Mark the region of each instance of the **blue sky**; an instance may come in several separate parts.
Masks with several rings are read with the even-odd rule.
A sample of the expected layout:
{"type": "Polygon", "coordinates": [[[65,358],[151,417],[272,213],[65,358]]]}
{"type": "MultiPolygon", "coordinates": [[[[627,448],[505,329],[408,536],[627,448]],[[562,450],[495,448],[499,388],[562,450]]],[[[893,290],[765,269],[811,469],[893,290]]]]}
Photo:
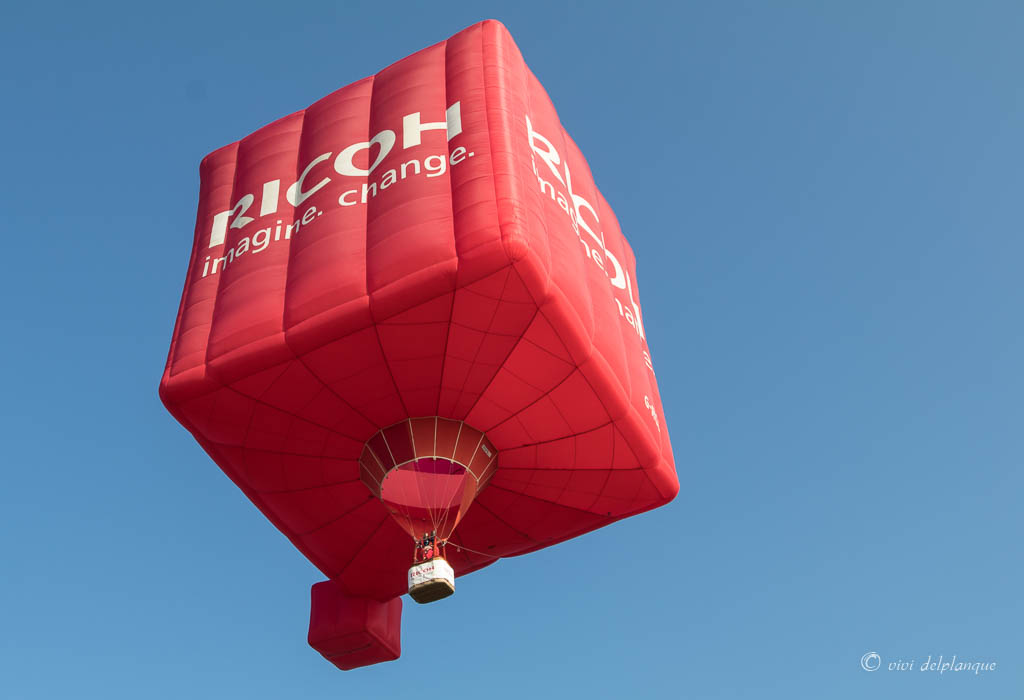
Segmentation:
{"type": "Polygon", "coordinates": [[[1022,467],[1024,456],[1021,191],[1024,184],[1024,12],[1018,3],[551,3],[538,3],[55,3],[5,7],[0,27],[3,147],[0,202],[7,213],[0,290],[3,296],[0,523],[0,698],[391,698],[437,691],[445,697],[821,698],[1017,698],[1024,687],[1022,467]],[[427,607],[405,606],[401,661],[341,674],[305,645],[309,586],[322,577],[243,497],[164,410],[156,396],[189,253],[202,155],[487,16],[505,22],[584,153],[637,253],[644,313],[683,490],[672,505],[532,555],[506,560],[462,580],[455,598],[427,607]],[[982,674],[917,671],[926,657],[997,662],[982,674]],[[877,672],[862,671],[860,657],[874,650],[883,662],[877,672]],[[887,670],[898,660],[917,662],[912,673],[887,670]]]}

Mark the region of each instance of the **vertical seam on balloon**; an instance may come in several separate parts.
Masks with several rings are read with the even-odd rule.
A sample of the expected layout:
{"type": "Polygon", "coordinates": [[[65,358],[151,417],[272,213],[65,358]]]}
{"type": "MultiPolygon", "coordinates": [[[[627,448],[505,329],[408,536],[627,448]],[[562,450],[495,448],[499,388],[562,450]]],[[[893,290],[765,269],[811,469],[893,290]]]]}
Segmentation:
{"type": "MultiPolygon", "coordinates": [[[[380,336],[377,316],[374,309],[373,297],[371,292],[369,275],[370,267],[369,261],[370,251],[370,224],[369,209],[374,199],[370,198],[364,208],[364,254],[365,260],[364,269],[365,287],[369,301],[369,309],[374,333],[383,363],[391,382],[405,417],[409,417],[409,412],[394,376],[380,336]]],[[[372,138],[371,129],[372,131],[374,98],[377,74],[370,76],[370,96],[367,114],[367,142],[372,138]]],[[[370,175],[368,171],[364,185],[368,183],[370,175]]]]}
{"type": "MultiPolygon", "coordinates": [[[[498,202],[498,175],[495,170],[495,164],[498,159],[498,155],[495,149],[487,101],[488,87],[487,82],[486,45],[484,34],[484,27],[488,28],[494,25],[484,22],[480,30],[481,44],[481,53],[483,60],[483,90],[484,118],[487,124],[487,142],[490,149],[490,171],[495,190],[495,210],[499,215],[499,225],[501,229],[502,245],[506,244],[505,226],[501,225],[500,208],[498,202]]],[[[514,114],[508,130],[510,152],[507,156],[508,166],[504,181],[511,189],[517,189],[517,192],[508,191],[510,201],[515,202],[525,201],[525,197],[513,195],[524,192],[534,192],[536,188],[531,188],[516,182],[519,172],[519,164],[515,158],[514,145],[515,138],[514,133],[516,119],[514,114]]],[[[496,29],[497,35],[493,43],[496,57],[495,64],[495,73],[499,75],[499,51],[502,59],[507,59],[505,44],[499,45],[502,29],[496,29]]],[[[513,208],[515,220],[522,229],[525,239],[530,220],[528,214],[513,208]]],[[[551,255],[547,225],[542,216],[538,218],[544,230],[545,246],[548,250],[548,258],[545,262],[551,268],[551,255]]],[[[524,81],[522,94],[526,105],[526,112],[531,112],[528,86],[524,81]]],[[[543,304],[534,297],[534,292],[523,282],[523,287],[538,306],[543,304]]],[[[519,73],[524,79],[526,66],[520,54],[518,63],[520,69],[519,73]]],[[[514,269],[516,263],[510,260],[510,266],[514,269]]],[[[550,269],[545,270],[550,282],[550,269]]]]}
{"type": "MultiPolygon", "coordinates": [[[[570,430],[573,430],[571,423],[567,419],[555,400],[551,397],[553,390],[546,395],[550,398],[551,405],[559,416],[570,430]]],[[[578,434],[574,432],[572,435],[566,436],[567,440],[570,436],[573,440],[573,459],[575,462],[575,441],[578,434]]],[[[533,472],[529,484],[533,484],[533,478],[544,469],[538,469],[533,472]]],[[[566,380],[574,374],[578,372],[584,378],[581,370],[578,366],[566,379],[566,380]]],[[[568,486],[568,482],[563,486],[559,496],[563,495],[568,486]]],[[[600,401],[599,396],[598,399],[600,401]]],[[[614,442],[613,447],[614,449],[614,442]]]]}
{"type": "MultiPolygon", "coordinates": [[[[294,251],[293,240],[288,240],[288,256],[286,266],[284,283],[281,325],[284,343],[291,353],[295,361],[299,363],[313,379],[319,382],[322,390],[326,390],[352,411],[361,417],[371,426],[375,424],[372,420],[356,407],[352,405],[331,388],[305,361],[292,347],[288,341],[286,318],[290,283],[292,278],[292,266],[294,258],[294,251]]],[[[306,116],[309,110],[308,106],[302,113],[298,145],[296,149],[295,162],[296,181],[301,173],[301,158],[303,141],[306,134],[306,116]]],[[[304,407],[316,399],[316,394],[304,407]]],[[[292,207],[294,216],[297,207],[292,207]]],[[[354,436],[347,436],[356,439],[354,436]]]]}
{"type": "MultiPolygon", "coordinates": [[[[379,481],[375,480],[378,486],[382,486],[384,478],[386,477],[389,470],[385,467],[384,463],[367,442],[365,448],[366,450],[377,464],[379,466],[381,474],[381,478],[379,481]]],[[[369,476],[373,477],[372,472],[369,476]]]]}
{"type": "MultiPolygon", "coordinates": [[[[452,215],[451,222],[452,246],[455,252],[456,268],[455,282],[451,294],[451,302],[449,306],[448,331],[445,335],[444,347],[441,356],[441,366],[438,378],[438,386],[435,404],[435,415],[439,414],[442,394],[444,390],[444,379],[447,357],[447,350],[451,335],[452,321],[456,296],[459,290],[458,283],[458,274],[461,262],[458,247],[454,199],[455,195],[451,172],[451,166],[447,169],[448,185],[448,198],[452,215]]],[[[442,107],[445,111],[447,124],[447,111],[449,98],[448,89],[448,58],[449,40],[445,40],[444,58],[444,97],[442,107]]],[[[446,134],[445,145],[448,163],[451,164],[451,152],[450,141],[446,134]]],[[[461,118],[461,104],[460,106],[460,120],[461,118]]]]}
{"type": "Polygon", "coordinates": [[[485,437],[485,433],[481,432],[480,437],[476,446],[473,452],[468,460],[465,468],[476,478],[476,474],[469,469],[469,466],[473,461],[485,437]]]}
{"type": "MultiPolygon", "coordinates": [[[[400,465],[399,460],[396,459],[388,441],[385,431],[381,429],[380,433],[385,443],[392,461],[393,467],[388,471],[389,475],[393,471],[399,469],[400,465]]],[[[418,479],[414,479],[412,482],[416,489],[419,500],[421,503],[426,501],[422,485],[418,479]]],[[[400,480],[396,483],[400,486],[403,495],[408,495],[407,486],[405,480],[400,480]]],[[[404,514],[411,523],[413,519],[408,514],[404,514]]],[[[435,516],[427,510],[433,522],[435,516]]],[[[380,498],[383,500],[383,490],[380,498]]],[[[401,464],[407,464],[404,460],[401,464]]]]}
{"type": "Polygon", "coordinates": [[[549,355],[553,358],[571,367],[577,366],[573,363],[571,353],[562,338],[558,334],[550,320],[546,315],[542,314],[543,319],[551,329],[555,339],[558,341],[565,355],[570,358],[568,361],[562,357],[549,350],[537,342],[524,336],[523,340],[549,355]]]}
{"type": "MultiPolygon", "coordinates": [[[[480,393],[477,398],[465,413],[466,416],[470,415],[500,373],[500,367],[491,377],[488,383],[480,393]]],[[[535,312],[529,323],[524,326],[525,329],[529,329],[540,310],[541,303],[535,299],[534,302],[538,304],[535,312]]],[[[503,366],[522,340],[522,335],[519,340],[513,346],[503,360],[502,364],[503,366]]],[[[484,89],[485,111],[485,118],[488,114],[487,107],[487,86],[486,69],[484,75],[485,91],[484,89]]],[[[528,85],[526,85],[523,92],[527,105],[527,111],[531,111],[528,85]]],[[[512,265],[511,270],[520,279],[520,283],[529,291],[529,286],[523,283],[522,279],[514,265],[512,265]]],[[[544,228],[546,242],[550,240],[550,236],[546,225],[541,217],[541,223],[544,228]]],[[[563,345],[566,343],[561,339],[560,335],[549,319],[547,324],[551,325],[553,330],[563,345]]],[[[494,177],[493,143],[491,141],[492,158],[491,162],[492,170],[492,177],[494,177]]],[[[495,190],[495,206],[498,207],[497,198],[497,190],[495,190]]],[[[500,425],[512,417],[509,417],[495,425],[500,425]]],[[[489,116],[488,118],[488,134],[490,134],[489,116]]],[[[528,222],[524,221],[522,226],[527,226],[528,222]]],[[[485,58],[487,52],[482,48],[485,58]]],[[[481,35],[483,40],[483,29],[481,29],[481,35]]],[[[506,278],[506,287],[508,282],[508,278],[506,278]]],[[[495,181],[495,189],[497,186],[496,179],[495,181]]],[[[530,188],[525,188],[528,192],[530,188]]],[[[493,315],[491,324],[493,324],[493,315]]],[[[486,60],[485,65],[486,68],[486,60]]],[[[504,233],[503,238],[504,241],[504,233]]]]}
{"type": "MultiPolygon", "coordinates": [[[[281,314],[279,322],[282,343],[294,358],[295,354],[287,344],[287,336],[285,332],[285,311],[287,307],[287,294],[290,270],[293,253],[293,239],[289,236],[284,242],[286,251],[284,278],[281,290],[281,314]]],[[[295,172],[298,173],[298,160],[301,152],[302,140],[305,127],[306,108],[301,111],[297,142],[295,149],[295,172]]],[[[283,211],[291,210],[292,214],[289,218],[294,219],[297,208],[286,197],[285,200],[288,205],[283,211]]],[[[260,399],[273,386],[273,382],[261,394],[260,399]]],[[[318,382],[318,378],[310,373],[311,377],[318,382]]],[[[286,413],[291,413],[282,409],[276,409],[286,413]]],[[[280,203],[280,193],[277,199],[280,203]]],[[[287,221],[282,215],[282,221],[287,221]]],[[[263,203],[261,199],[261,209],[263,203]]]]}
{"type": "MultiPolygon", "coordinates": [[[[413,464],[416,464],[416,453],[414,437],[412,433],[411,418],[407,418],[404,422],[408,425],[410,441],[412,445],[413,455],[413,464]]],[[[420,503],[428,501],[423,495],[423,490],[420,486],[419,480],[415,478],[414,483],[416,484],[420,497],[420,503]]],[[[431,514],[432,521],[435,520],[433,514],[431,514]]],[[[434,528],[436,532],[436,522],[434,522],[434,528]]],[[[396,469],[399,467],[396,463],[396,469]]]]}
{"type": "MultiPolygon", "coordinates": [[[[513,221],[522,232],[524,243],[528,240],[526,233],[529,227],[529,218],[522,192],[531,190],[521,180],[514,144],[516,116],[509,109],[510,117],[508,136],[509,150],[507,154],[508,167],[504,175],[513,214],[513,221]]],[[[513,64],[522,71],[527,67],[520,53],[518,60],[508,60],[512,50],[509,45],[519,53],[513,41],[506,40],[507,33],[499,23],[494,29],[495,35],[494,43],[496,52],[500,49],[503,58],[502,67],[513,64]]],[[[496,71],[495,75],[501,80],[508,71],[496,71]]],[[[527,109],[529,112],[529,91],[524,94],[527,102],[527,109]]],[[[550,251],[549,253],[547,263],[550,264],[550,251]]],[[[502,96],[500,89],[497,95],[502,96]]],[[[497,186],[497,177],[494,182],[497,186]]]]}
{"type": "Polygon", "coordinates": [[[392,383],[394,390],[405,416],[409,417],[409,411],[405,403],[401,392],[395,379],[386,353],[384,349],[382,341],[380,337],[379,327],[375,324],[373,327],[374,333],[383,362],[383,364],[392,383]]]}
{"type": "MultiPolygon", "coordinates": [[[[475,482],[473,499],[479,492],[479,479],[470,467],[477,452],[485,437],[484,433],[481,432],[477,444],[465,465],[462,465],[465,472],[469,473],[473,477],[475,482]]],[[[449,504],[449,510],[445,511],[444,527],[447,528],[451,505],[457,495],[457,492],[453,494],[449,504]]],[[[452,529],[457,526],[463,514],[460,503],[459,513],[456,513],[455,523],[452,529]]],[[[466,424],[460,423],[460,436],[461,434],[461,426],[466,424]]],[[[453,452],[453,462],[455,455],[453,452]]]]}
{"type": "MultiPolygon", "coordinates": [[[[535,208],[536,218],[543,228],[544,240],[547,256],[546,262],[547,266],[546,272],[549,286],[552,279],[553,255],[551,249],[551,237],[546,218],[542,216],[539,204],[542,200],[541,196],[531,178],[531,186],[523,187],[532,199],[535,208]]],[[[533,115],[532,103],[529,79],[533,74],[522,60],[521,78],[522,82],[521,87],[526,105],[527,113],[533,115]]],[[[531,143],[526,144],[530,152],[531,162],[534,162],[531,143]]],[[[545,300],[535,300],[539,308],[545,300]]],[[[550,297],[550,292],[545,294],[550,297]]]]}
{"type": "Polygon", "coordinates": [[[495,156],[489,112],[488,97],[487,62],[486,35],[485,31],[486,23],[482,23],[479,30],[480,34],[481,56],[481,75],[483,86],[484,119],[487,133],[492,189],[494,193],[494,203],[497,221],[502,244],[504,244],[504,228],[501,223],[498,199],[497,178],[495,170],[495,156]]]}
{"type": "MultiPolygon", "coordinates": [[[[491,376],[488,382],[468,409],[464,413],[468,417],[486,394],[490,387],[496,380],[505,364],[518,347],[523,340],[523,336],[521,334],[516,341],[505,355],[497,369],[491,376]]],[[[524,324],[524,332],[528,330],[540,312],[540,308],[536,307],[530,321],[524,324]]],[[[493,325],[498,309],[501,305],[500,300],[491,318],[485,336],[490,334],[490,330],[493,325]]],[[[508,281],[512,274],[519,276],[514,266],[509,266],[509,277],[507,277],[502,290],[507,289],[508,281]]],[[[511,416],[494,425],[499,425],[513,416],[511,416]]],[[[487,432],[493,428],[482,429],[487,432]]],[[[476,356],[479,357],[479,347],[476,356]]]]}
{"type": "MultiPolygon", "coordinates": [[[[306,362],[303,356],[296,354],[293,349],[293,354],[298,362],[315,378],[321,383],[322,387],[354,412],[365,420],[371,426],[378,427],[376,422],[357,407],[349,402],[339,394],[312,369],[306,362]]],[[[355,439],[359,439],[352,436],[346,436],[355,439]]],[[[285,336],[287,344],[287,333],[285,336]]],[[[337,433],[343,435],[345,433],[337,433]]]]}
{"type": "MultiPolygon", "coordinates": [[[[612,425],[615,423],[611,416],[611,412],[605,404],[601,397],[594,388],[594,387],[587,378],[582,369],[580,370],[580,376],[590,389],[591,392],[600,404],[612,425]]],[[[604,480],[604,484],[601,487],[601,495],[604,495],[604,490],[608,487],[608,483],[611,479],[611,473],[615,470],[611,469],[607,469],[607,475],[604,480]]],[[[615,465],[615,445],[614,436],[612,436],[611,447],[611,464],[615,465]]],[[[595,347],[594,352],[603,359],[603,355],[595,347]]],[[[591,507],[592,509],[598,499],[595,499],[591,507]]],[[[628,408],[632,408],[632,399],[629,404],[628,408]]],[[[637,464],[639,464],[640,460],[637,460],[637,464]]],[[[603,361],[607,364],[607,360],[603,361]]],[[[629,448],[632,452],[632,447],[629,448]]],[[[625,349],[625,343],[624,345],[624,351],[625,349]]],[[[634,458],[636,455],[634,452],[634,458]]],[[[592,363],[593,359],[590,360],[592,363]]]]}
{"type": "MultiPolygon", "coordinates": [[[[478,344],[473,356],[470,371],[476,367],[480,352],[484,342],[489,334],[487,330],[483,330],[467,326],[461,326],[482,334],[485,338],[478,344]]],[[[466,385],[469,380],[470,372],[467,372],[462,382],[458,391],[458,399],[456,405],[465,393],[466,385]]],[[[499,298],[489,321],[488,322],[488,330],[493,323],[493,319],[502,300],[499,298]]],[[[508,282],[508,276],[512,268],[510,266],[506,268],[506,277],[503,283],[503,294],[508,282]]],[[[464,417],[468,416],[475,403],[468,410],[461,412],[464,417]]]]}
{"type": "MultiPolygon", "coordinates": [[[[224,290],[225,280],[231,275],[227,274],[228,265],[226,263],[221,272],[217,282],[217,289],[213,314],[216,318],[217,309],[221,304],[221,297],[224,290]]],[[[231,199],[228,206],[232,206],[231,202],[236,202],[238,186],[238,174],[239,170],[236,157],[236,167],[233,179],[231,199]]],[[[233,249],[234,243],[229,246],[231,225],[230,222],[226,224],[227,229],[224,242],[225,250],[229,251],[233,249]]],[[[265,336],[262,338],[256,339],[228,350],[227,353],[235,351],[257,340],[262,340],[270,336],[265,336]]],[[[241,144],[255,135],[260,133],[262,129],[248,135],[239,142],[239,153],[241,150],[241,144]]],[[[256,274],[256,270],[252,270],[236,278],[232,283],[237,281],[248,275],[256,274]]],[[[281,134],[275,133],[269,136],[273,140],[285,137],[281,134]]],[[[290,250],[291,241],[290,237],[285,239],[286,247],[290,250]]],[[[208,339],[207,346],[207,359],[210,355],[210,343],[208,339]]],[[[279,332],[283,333],[283,318],[282,320],[279,332]]],[[[213,324],[211,322],[210,337],[212,339],[213,324]]],[[[287,278],[287,264],[286,262],[285,278],[287,278]]],[[[301,111],[304,120],[305,109],[301,111]]],[[[298,132],[301,139],[301,125],[298,132]]],[[[294,216],[294,207],[292,207],[293,214],[294,216]]],[[[282,304],[283,302],[283,291],[282,293],[282,304]]]]}
{"type": "Polygon", "coordinates": [[[466,424],[462,421],[459,421],[459,428],[452,446],[452,450],[451,459],[455,460],[454,459],[458,447],[458,443],[461,436],[462,427],[466,424]]]}
{"type": "MultiPolygon", "coordinates": [[[[483,25],[479,28],[481,44],[481,80],[484,88],[482,92],[484,105],[484,117],[488,140],[492,190],[494,194],[495,211],[497,212],[497,192],[495,180],[493,152],[493,145],[491,140],[489,119],[487,109],[486,52],[484,48],[484,34],[483,25]]],[[[457,285],[453,293],[451,311],[449,319],[449,326],[442,363],[441,388],[438,393],[438,413],[440,413],[441,396],[444,391],[444,371],[446,367],[448,354],[447,350],[453,327],[455,296],[463,288],[457,285]]],[[[467,372],[452,404],[452,412],[460,414],[464,418],[469,412],[458,412],[457,407],[463,395],[469,376],[469,372],[467,372]]],[[[475,359],[479,354],[479,345],[470,368],[475,365],[475,359]]],[[[454,227],[454,203],[452,200],[453,216],[453,229],[454,227]]],[[[458,259],[458,247],[456,243],[456,254],[458,259]]],[[[447,101],[447,83],[446,85],[446,103],[447,101]]],[[[447,79],[447,62],[446,64],[446,81],[447,79]]],[[[499,222],[499,236],[500,234],[500,220],[499,222]]]]}
{"type": "Polygon", "coordinates": [[[489,484],[491,479],[496,471],[497,467],[498,454],[495,452],[494,456],[490,458],[481,475],[481,476],[478,480],[478,495],[489,484]]]}
{"type": "MultiPolygon", "coordinates": [[[[221,304],[221,296],[225,278],[226,264],[218,277],[211,312],[206,344],[204,362],[207,368],[207,374],[209,374],[209,366],[211,359],[211,348],[214,326],[216,322],[217,311],[221,304]]],[[[227,205],[232,212],[237,193],[239,176],[239,158],[245,138],[237,142],[234,157],[234,166],[232,177],[231,193],[227,205]]],[[[230,246],[230,213],[226,225],[225,234],[223,244],[223,251],[229,250],[230,246]]]]}
{"type": "MultiPolygon", "coordinates": [[[[607,406],[599,393],[594,387],[592,383],[587,379],[586,375],[583,371],[583,365],[579,365],[578,369],[581,379],[585,382],[597,401],[601,406],[604,412],[609,419],[614,421],[612,414],[608,409],[607,406]]],[[[602,361],[607,365],[607,361],[601,356],[602,361]]],[[[593,355],[587,362],[593,362],[593,355]]]]}
{"type": "Polygon", "coordinates": [[[418,459],[417,452],[415,437],[412,427],[412,418],[407,418],[405,422],[407,424],[410,442],[414,459],[418,459]]]}
{"type": "MultiPolygon", "coordinates": [[[[571,364],[576,372],[578,371],[583,362],[579,362],[572,355],[558,327],[547,315],[542,313],[542,315],[554,334],[561,344],[572,361],[571,364]]],[[[550,249],[551,236],[550,231],[543,216],[538,216],[544,228],[545,237],[549,252],[549,263],[552,263],[550,249]]],[[[524,87],[524,93],[527,103],[527,109],[529,113],[533,114],[532,106],[532,102],[530,98],[529,81],[527,77],[524,87]]],[[[559,133],[562,139],[562,153],[567,163],[567,150],[565,146],[564,131],[560,119],[558,119],[559,133]]],[[[557,385],[549,390],[545,396],[549,396],[566,380],[571,377],[573,372],[571,372],[557,385]]],[[[588,300],[592,308],[593,304],[592,294],[590,294],[589,283],[586,283],[588,300]]],[[[593,332],[597,332],[594,327],[593,311],[591,307],[591,328],[593,332]]],[[[590,355],[595,351],[593,338],[590,339],[590,355]]],[[[535,190],[531,190],[534,194],[535,204],[539,203],[540,197],[536,194],[535,190]]],[[[584,280],[587,271],[582,268],[582,262],[581,260],[579,269],[584,273],[584,280]]],[[[524,407],[519,413],[520,413],[528,407],[524,407]]],[[[551,405],[555,405],[553,399],[551,405]]],[[[558,411],[560,416],[562,411],[558,411]]],[[[565,300],[568,304],[568,299],[565,300]]],[[[525,71],[524,78],[526,78],[525,71]]],[[[565,420],[564,416],[561,417],[565,420]]],[[[551,275],[549,274],[549,280],[551,275]]],[[[530,147],[532,148],[532,143],[530,147]]]]}
{"type": "MultiPolygon", "coordinates": [[[[286,319],[290,284],[292,277],[292,267],[295,253],[293,241],[289,238],[287,248],[287,257],[285,271],[284,288],[282,293],[281,326],[285,339],[285,345],[287,345],[287,327],[286,319]]],[[[295,181],[297,183],[302,172],[302,168],[300,159],[303,152],[303,143],[306,132],[306,117],[309,106],[302,111],[298,142],[295,151],[295,161],[294,165],[295,181]]],[[[297,206],[292,204],[293,218],[297,210],[297,206]]],[[[285,201],[291,204],[288,198],[286,189],[285,201]]],[[[291,355],[297,356],[293,349],[291,355]]],[[[313,375],[315,379],[319,378],[313,375]]]]}
{"type": "MultiPolygon", "coordinates": [[[[622,431],[618,430],[623,442],[629,450],[633,457],[633,458],[639,466],[639,468],[646,472],[647,470],[643,465],[639,457],[633,447],[626,438],[622,431]]],[[[613,457],[614,455],[614,443],[613,445],[613,457]]],[[[659,449],[659,457],[661,456],[659,449]]]]}
{"type": "Polygon", "coordinates": [[[388,456],[390,457],[393,467],[398,464],[398,462],[395,457],[392,451],[386,435],[383,429],[379,433],[388,451],[388,456]]]}
{"type": "MultiPolygon", "coordinates": [[[[610,468],[605,471],[605,479],[597,495],[588,507],[588,511],[593,508],[604,494],[614,469],[610,468]]],[[[615,461],[616,442],[614,438],[614,432],[613,435],[611,450],[611,464],[614,465],[615,461]]],[[[613,431],[617,430],[616,429],[613,422],[613,431]]]]}
{"type": "MultiPolygon", "coordinates": [[[[578,370],[578,366],[574,365],[572,371],[558,382],[545,393],[521,407],[515,412],[489,427],[485,428],[480,428],[487,432],[491,432],[510,420],[518,416],[541,400],[549,396],[555,390],[571,377],[574,372],[578,370]]],[[[481,399],[500,372],[499,370],[481,393],[480,397],[481,399]]],[[[502,364],[503,365],[519,345],[518,341],[506,356],[502,364]]],[[[534,317],[538,314],[544,315],[538,307],[534,317]]],[[[527,327],[533,323],[532,318],[530,323],[527,327]]],[[[552,325],[549,320],[549,325],[552,325]]],[[[475,408],[476,403],[473,404],[475,408]]]]}
{"type": "MultiPolygon", "coordinates": [[[[591,284],[584,259],[578,255],[572,255],[572,259],[576,262],[574,269],[578,273],[577,278],[583,282],[577,288],[582,289],[585,294],[583,301],[583,309],[589,316],[589,324],[588,351],[586,357],[579,360],[577,366],[582,366],[598,350],[595,341],[598,331],[594,312],[595,302],[591,288],[591,284]]],[[[561,146],[563,173],[568,166],[569,152],[566,131],[559,116],[555,113],[558,127],[557,136],[561,146]]],[[[570,300],[567,295],[564,295],[567,307],[582,321],[586,323],[586,319],[581,316],[580,312],[570,300]]],[[[555,332],[560,336],[562,335],[556,327],[555,332]]],[[[577,236],[582,238],[578,231],[577,236]]],[[[602,242],[604,237],[602,232],[602,242]]],[[[575,240],[570,242],[575,244],[575,240]]]]}
{"type": "MultiPolygon", "coordinates": [[[[488,105],[488,94],[489,88],[487,76],[488,65],[487,60],[488,55],[485,28],[492,26],[486,22],[481,25],[480,30],[482,70],[481,74],[483,85],[484,117],[487,128],[492,187],[494,191],[494,204],[498,220],[499,230],[503,247],[505,243],[505,234],[504,227],[501,223],[498,196],[498,187],[495,163],[497,155],[494,147],[488,105]]],[[[486,385],[467,410],[460,412],[464,416],[469,416],[500,373],[501,366],[492,374],[486,385]]],[[[458,393],[456,404],[461,401],[465,393],[465,386],[469,379],[469,372],[466,376],[458,393]]],[[[488,325],[488,332],[484,332],[485,338],[489,335],[489,330],[493,326],[494,316],[501,304],[500,299],[488,325]]],[[[471,368],[475,368],[483,340],[475,353],[471,368]]],[[[518,340],[503,359],[502,366],[518,345],[518,340]]],[[[508,283],[509,276],[506,277],[503,287],[503,295],[508,283]]],[[[528,329],[532,320],[523,327],[528,329]]],[[[496,54],[498,50],[496,41],[494,42],[496,54]]],[[[514,271],[514,264],[510,264],[509,268],[514,271]]],[[[524,220],[521,224],[525,227],[528,223],[524,220]]],[[[512,177],[511,172],[508,177],[512,177]]]]}

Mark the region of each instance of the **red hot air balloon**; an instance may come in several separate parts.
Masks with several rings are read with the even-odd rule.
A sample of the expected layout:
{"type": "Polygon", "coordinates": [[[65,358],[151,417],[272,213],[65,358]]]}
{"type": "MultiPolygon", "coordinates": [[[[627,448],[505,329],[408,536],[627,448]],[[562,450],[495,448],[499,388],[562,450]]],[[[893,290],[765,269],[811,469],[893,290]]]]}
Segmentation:
{"type": "Polygon", "coordinates": [[[309,643],[339,667],[350,668],[398,657],[402,593],[424,602],[452,593],[455,579],[502,558],[534,551],[671,501],[679,488],[639,302],[634,256],[579,150],[563,129],[551,102],[501,23],[487,20],[212,153],[202,161],[198,221],[182,299],[160,392],[166,406],[242,491],[330,580],[314,586],[309,643]]]}

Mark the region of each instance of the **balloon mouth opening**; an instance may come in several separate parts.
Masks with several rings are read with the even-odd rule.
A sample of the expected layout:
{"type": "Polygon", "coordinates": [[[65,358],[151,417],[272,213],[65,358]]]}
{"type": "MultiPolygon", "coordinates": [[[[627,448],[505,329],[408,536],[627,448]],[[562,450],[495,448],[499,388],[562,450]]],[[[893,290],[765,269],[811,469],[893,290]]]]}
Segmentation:
{"type": "Polygon", "coordinates": [[[455,513],[463,504],[467,489],[472,489],[470,496],[475,495],[476,479],[464,466],[443,458],[431,457],[419,459],[397,466],[385,475],[380,485],[380,498],[391,514],[413,525],[417,533],[424,534],[435,531],[444,531],[444,525],[451,521],[455,513]]]}
{"type": "Polygon", "coordinates": [[[397,523],[422,547],[435,543],[442,544],[447,540],[479,492],[483,490],[497,467],[497,451],[482,432],[462,422],[438,417],[408,419],[379,431],[366,442],[360,459],[361,479],[397,523]]]}

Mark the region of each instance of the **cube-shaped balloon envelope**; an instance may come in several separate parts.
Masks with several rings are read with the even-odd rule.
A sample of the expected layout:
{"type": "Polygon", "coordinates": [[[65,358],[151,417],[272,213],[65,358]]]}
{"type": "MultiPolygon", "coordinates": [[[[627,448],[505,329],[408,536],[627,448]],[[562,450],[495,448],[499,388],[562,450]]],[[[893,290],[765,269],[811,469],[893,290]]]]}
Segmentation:
{"type": "Polygon", "coordinates": [[[430,536],[460,576],[501,558],[534,551],[668,502],[679,488],[641,308],[634,256],[578,148],[563,129],[552,103],[501,23],[486,20],[208,155],[203,161],[195,237],[161,391],[166,406],[242,491],[346,595],[387,601],[406,592],[406,572],[430,536]]]}

